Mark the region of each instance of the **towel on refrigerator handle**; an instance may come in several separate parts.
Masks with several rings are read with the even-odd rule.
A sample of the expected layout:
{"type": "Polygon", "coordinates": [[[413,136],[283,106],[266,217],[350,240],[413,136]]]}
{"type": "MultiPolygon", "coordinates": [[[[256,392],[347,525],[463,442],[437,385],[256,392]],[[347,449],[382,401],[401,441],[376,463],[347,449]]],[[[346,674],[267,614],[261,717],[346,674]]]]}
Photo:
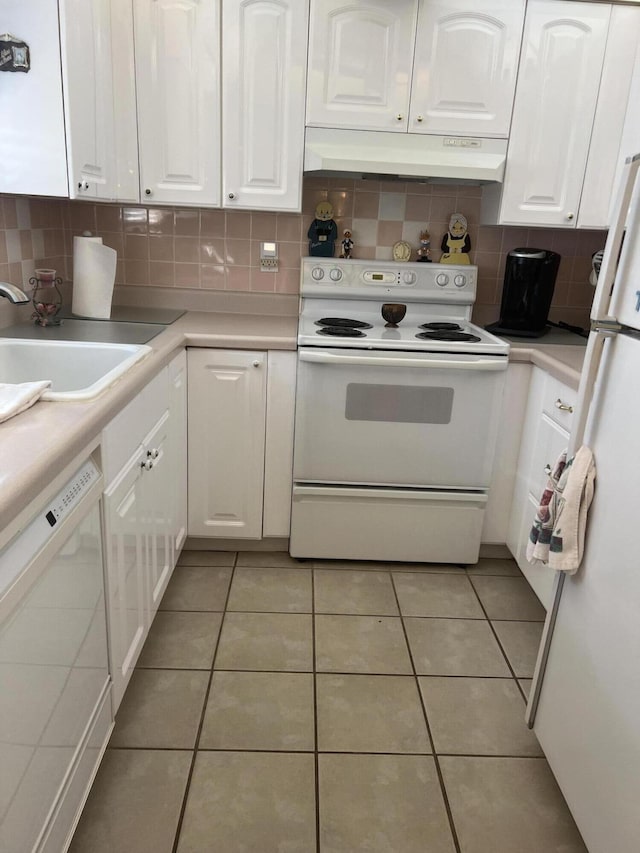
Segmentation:
{"type": "Polygon", "coordinates": [[[558,513],[558,503],[566,480],[565,473],[571,462],[567,463],[567,454],[564,450],[556,461],[550,474],[545,488],[543,492],[529,536],[526,551],[526,557],[529,562],[537,562],[548,563],[553,533],[558,513]]]}
{"type": "Polygon", "coordinates": [[[549,565],[553,569],[571,574],[575,573],[580,565],[583,555],[587,516],[588,511],[593,498],[596,470],[593,454],[588,446],[582,445],[571,461],[562,493],[558,500],[557,514],[550,545],[549,565]]]}

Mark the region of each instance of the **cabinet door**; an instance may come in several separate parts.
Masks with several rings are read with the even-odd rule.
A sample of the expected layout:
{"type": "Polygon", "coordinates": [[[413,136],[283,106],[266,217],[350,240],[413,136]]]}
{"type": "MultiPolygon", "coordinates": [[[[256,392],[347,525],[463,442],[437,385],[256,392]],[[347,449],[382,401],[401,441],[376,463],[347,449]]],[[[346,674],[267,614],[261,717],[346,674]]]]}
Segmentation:
{"type": "Polygon", "coordinates": [[[311,10],[307,98],[307,125],[394,131],[406,131],[416,22],[417,0],[358,0],[348,3],[343,0],[312,0],[311,10]]]}
{"type": "Polygon", "coordinates": [[[68,187],[59,38],[58,9],[56,0],[0,0],[0,32],[13,34],[30,45],[31,67],[30,72],[2,73],[0,89],[0,193],[57,196],[68,196],[68,187]]]}
{"type": "Polygon", "coordinates": [[[499,0],[482,4],[480,9],[476,0],[429,0],[420,5],[416,43],[409,126],[411,132],[446,134],[451,133],[477,136],[508,137],[515,86],[525,6],[524,0],[499,0]]]}
{"type": "Polygon", "coordinates": [[[220,46],[218,0],[138,0],[134,3],[135,51],[140,162],[141,197],[143,201],[192,205],[219,205],[220,121],[219,96],[219,60],[220,46]]]}
{"type": "Polygon", "coordinates": [[[262,534],[262,519],[265,439],[266,356],[261,352],[188,349],[188,443],[189,535],[197,536],[260,539],[262,534]]]}
{"type": "Polygon", "coordinates": [[[168,453],[170,445],[169,434],[169,413],[165,412],[162,418],[145,440],[143,446],[143,455],[145,464],[150,466],[149,470],[143,469],[143,486],[144,528],[146,535],[147,577],[148,586],[147,597],[152,620],[174,568],[174,552],[172,531],[174,506],[172,474],[168,453]]]}
{"type": "Polygon", "coordinates": [[[186,352],[182,351],[169,365],[170,399],[169,442],[167,454],[171,475],[171,492],[174,501],[172,534],[175,562],[184,544],[187,533],[187,361],[186,352]]]}
{"type": "Polygon", "coordinates": [[[107,579],[111,673],[113,680],[113,700],[114,714],[119,705],[145,639],[149,624],[149,613],[147,605],[146,560],[146,517],[144,511],[141,459],[143,451],[140,447],[140,452],[112,488],[108,489],[104,499],[105,555],[107,579]]]}
{"type": "Polygon", "coordinates": [[[524,224],[575,227],[600,82],[610,14],[609,5],[551,0],[530,0],[528,5],[507,162],[500,220],[502,224],[524,224]]]}
{"type": "Polygon", "coordinates": [[[266,412],[266,433],[263,532],[263,537],[289,537],[290,525],[293,472],[293,447],[297,354],[293,352],[279,352],[269,351],[268,356],[268,370],[266,412]]]}
{"type": "Polygon", "coordinates": [[[131,0],[111,0],[112,61],[113,67],[114,116],[115,132],[115,179],[116,183],[115,198],[120,201],[136,202],[140,200],[138,149],[138,135],[136,105],[136,89],[134,55],[134,37],[133,8],[131,0]]]}
{"type": "Polygon", "coordinates": [[[302,161],[304,142],[306,60],[307,56],[308,8],[306,3],[293,0],[224,0],[223,109],[225,118],[223,133],[223,207],[299,211],[301,206],[302,161]]]}
{"type": "Polygon", "coordinates": [[[70,198],[115,198],[115,144],[110,13],[109,0],[60,0],[61,36],[70,198]]]}

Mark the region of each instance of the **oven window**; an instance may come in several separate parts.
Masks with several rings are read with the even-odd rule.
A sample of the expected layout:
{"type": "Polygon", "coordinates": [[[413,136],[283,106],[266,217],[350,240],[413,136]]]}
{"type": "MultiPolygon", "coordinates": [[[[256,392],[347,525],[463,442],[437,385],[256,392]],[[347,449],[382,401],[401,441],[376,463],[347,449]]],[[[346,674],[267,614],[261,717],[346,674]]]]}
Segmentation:
{"type": "Polygon", "coordinates": [[[453,403],[454,389],[447,387],[406,386],[358,383],[348,383],[346,390],[345,416],[347,420],[409,423],[450,424],[453,403]]]}

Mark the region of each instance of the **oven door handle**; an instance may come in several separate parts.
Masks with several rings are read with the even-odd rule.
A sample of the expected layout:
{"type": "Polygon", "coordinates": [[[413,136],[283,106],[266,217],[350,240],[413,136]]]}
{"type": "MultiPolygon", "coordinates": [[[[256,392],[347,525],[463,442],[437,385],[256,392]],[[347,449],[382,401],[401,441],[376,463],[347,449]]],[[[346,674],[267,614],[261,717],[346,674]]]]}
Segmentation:
{"type": "Polygon", "coordinates": [[[509,359],[500,357],[492,358],[473,357],[464,360],[402,357],[398,358],[389,358],[384,356],[354,355],[341,355],[324,352],[313,352],[299,350],[299,357],[301,361],[321,364],[402,367],[449,369],[485,371],[502,371],[507,369],[509,359]]]}

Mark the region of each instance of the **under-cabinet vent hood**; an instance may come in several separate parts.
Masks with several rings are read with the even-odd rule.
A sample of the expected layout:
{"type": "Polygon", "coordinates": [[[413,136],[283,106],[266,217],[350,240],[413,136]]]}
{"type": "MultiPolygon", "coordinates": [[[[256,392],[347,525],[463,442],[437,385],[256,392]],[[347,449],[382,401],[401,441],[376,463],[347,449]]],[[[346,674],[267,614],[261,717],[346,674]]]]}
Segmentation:
{"type": "Polygon", "coordinates": [[[347,173],[404,178],[484,182],[501,182],[503,177],[508,140],[471,137],[443,136],[375,131],[350,130],[306,127],[304,172],[347,173]]]}

